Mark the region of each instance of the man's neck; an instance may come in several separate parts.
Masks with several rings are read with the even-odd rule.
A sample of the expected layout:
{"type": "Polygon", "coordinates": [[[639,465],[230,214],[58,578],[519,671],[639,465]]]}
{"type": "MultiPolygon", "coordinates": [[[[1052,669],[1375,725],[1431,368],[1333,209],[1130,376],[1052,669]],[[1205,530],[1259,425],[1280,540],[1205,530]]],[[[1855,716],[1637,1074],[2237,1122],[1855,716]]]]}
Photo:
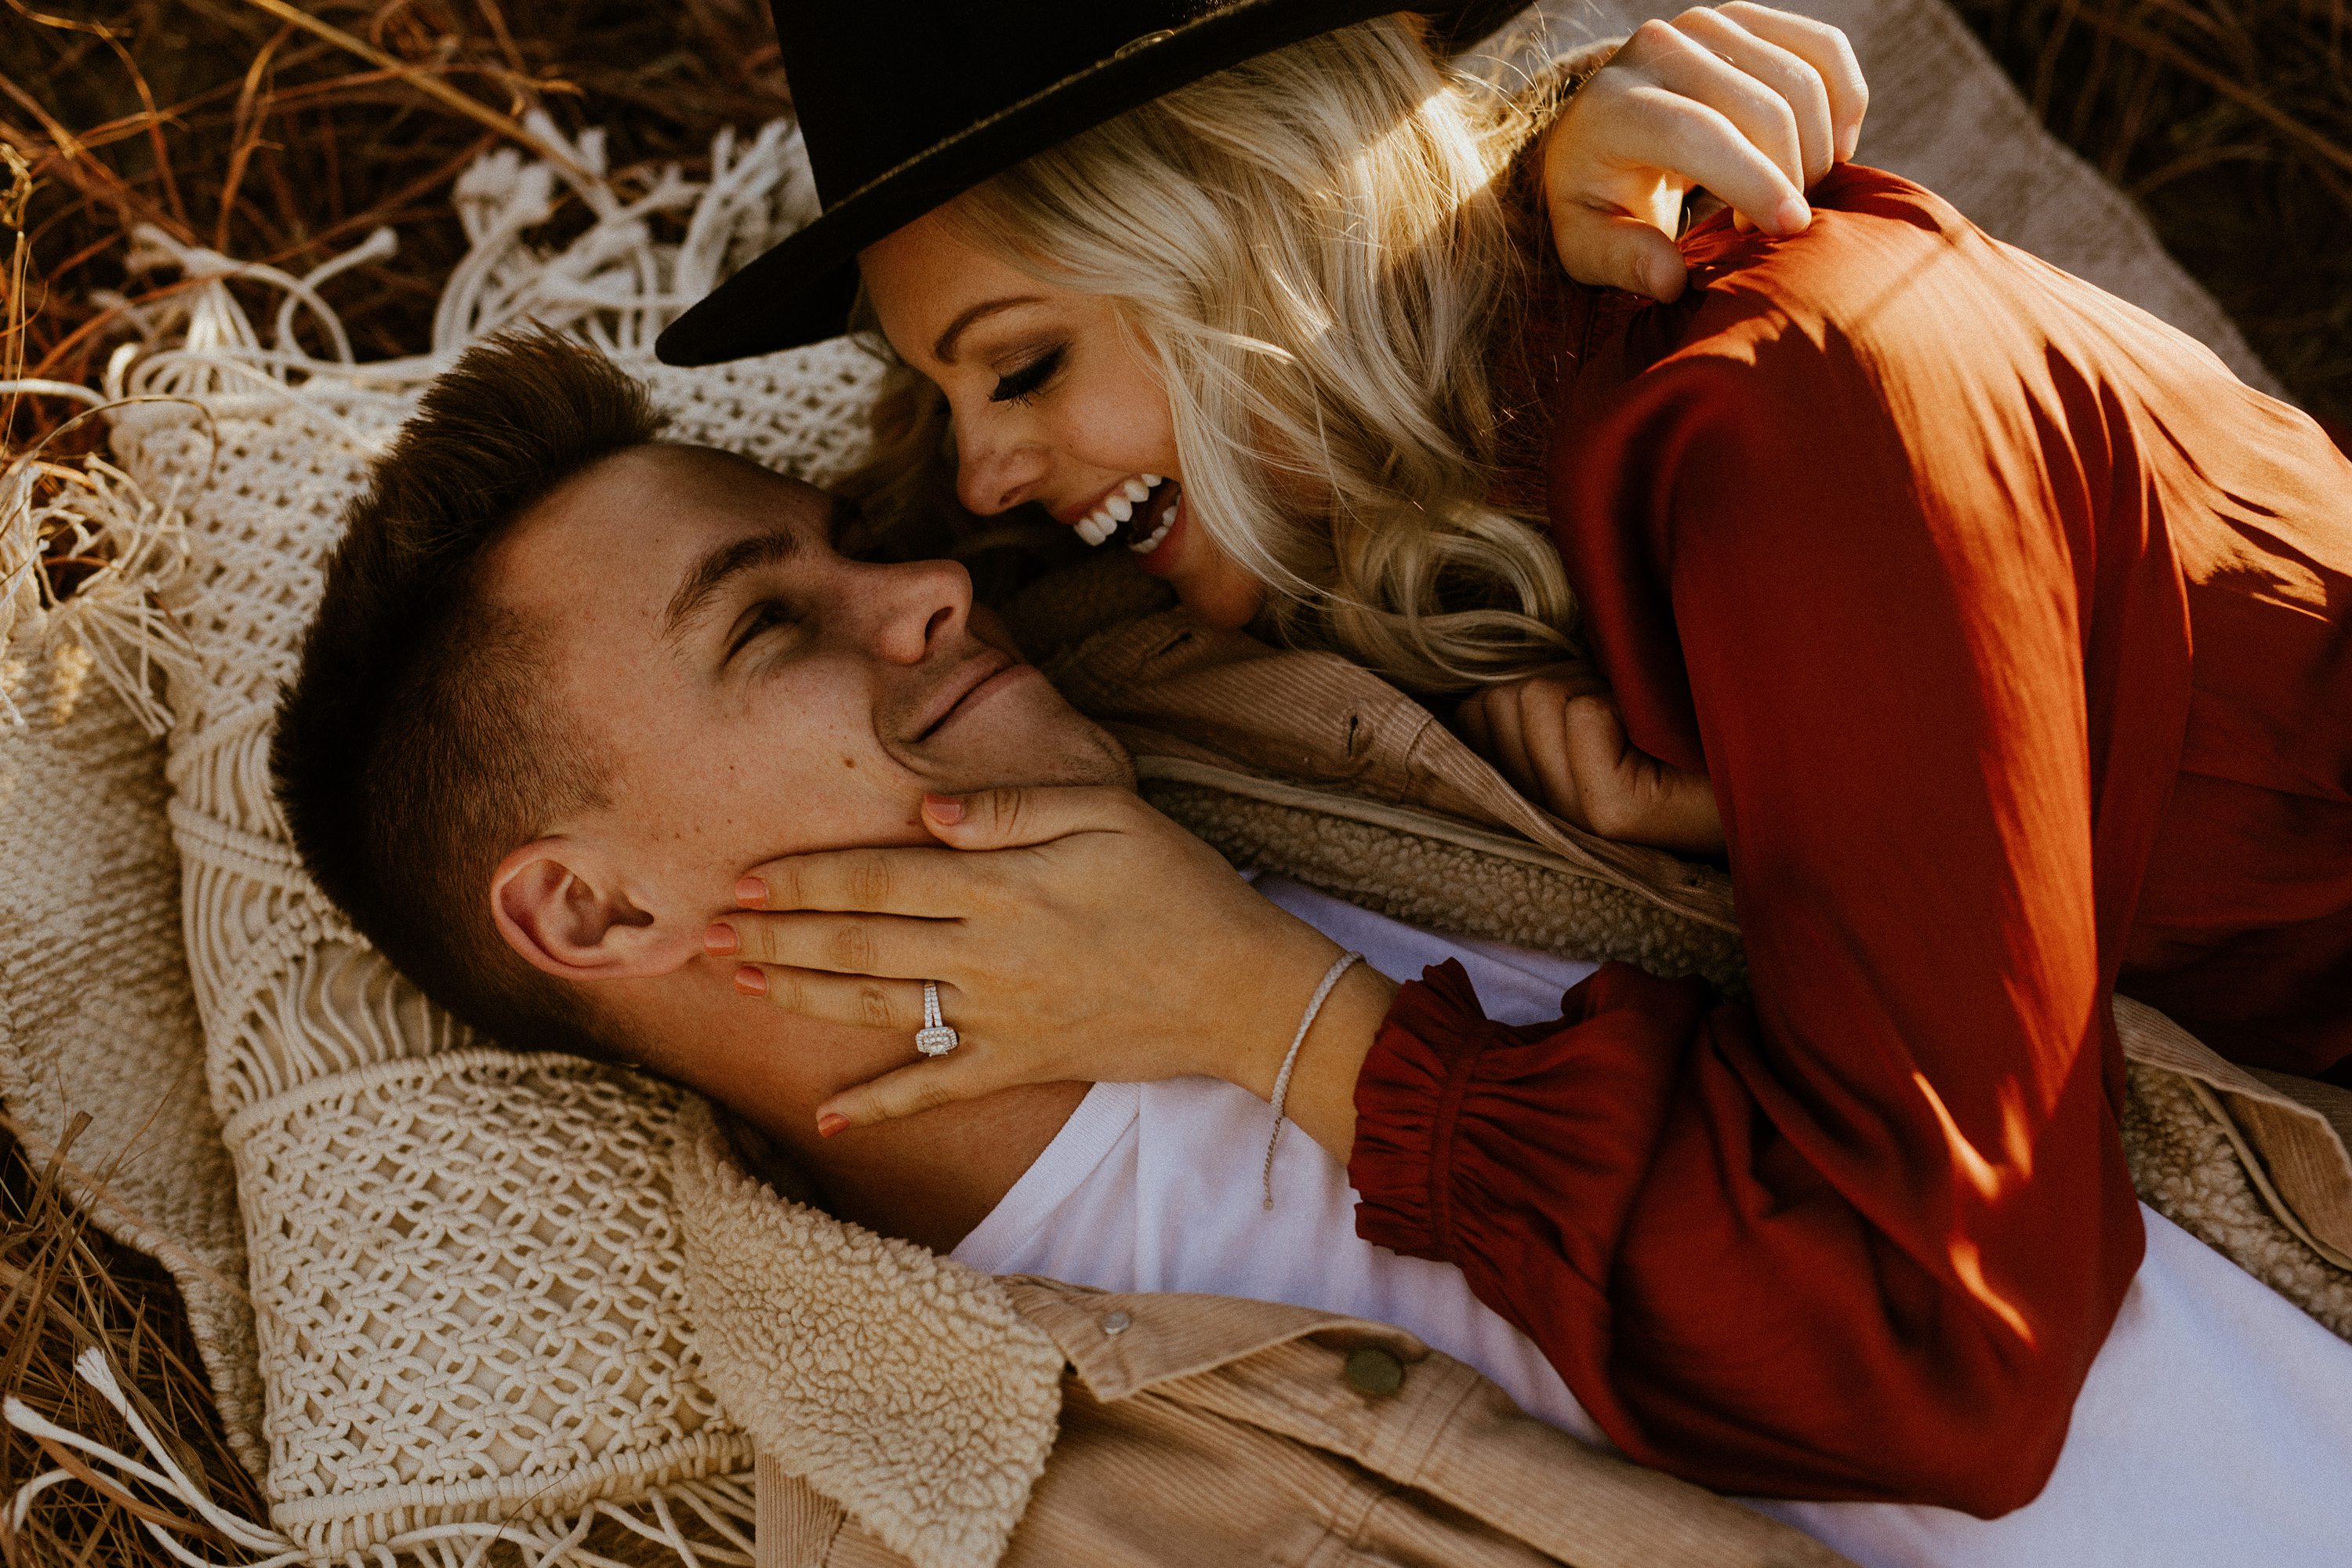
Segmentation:
{"type": "Polygon", "coordinates": [[[814,1131],[815,1109],[834,1093],[914,1060],[910,1039],[793,1017],[736,996],[723,969],[612,984],[606,1005],[633,1008],[636,1036],[650,1042],[646,1064],[719,1101],[761,1130],[815,1186],[826,1208],[839,1216],[946,1253],[982,1221],[1053,1140],[1087,1091],[1082,1083],[1036,1085],[822,1139],[814,1131]]]}
{"type": "Polygon", "coordinates": [[[1061,1083],[1019,1089],[822,1140],[810,1134],[793,1141],[795,1152],[821,1190],[830,1213],[882,1233],[905,1237],[942,1254],[950,1252],[980,1224],[1049,1145],[1088,1091],[1086,1083],[1061,1083]]]}

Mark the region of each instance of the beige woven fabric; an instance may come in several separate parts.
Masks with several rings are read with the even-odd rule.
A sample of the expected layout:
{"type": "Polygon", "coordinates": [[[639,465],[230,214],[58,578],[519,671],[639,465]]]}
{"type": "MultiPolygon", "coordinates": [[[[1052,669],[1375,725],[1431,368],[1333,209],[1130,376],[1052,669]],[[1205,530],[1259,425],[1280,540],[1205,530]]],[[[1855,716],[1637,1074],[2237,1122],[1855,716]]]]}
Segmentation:
{"type": "Polygon", "coordinates": [[[220,279],[238,269],[200,251],[172,258],[200,279],[180,345],[136,363],[110,392],[167,398],[119,411],[112,443],[124,469],[151,495],[179,490],[184,570],[153,577],[183,639],[168,657],[170,826],[181,856],[186,954],[207,1045],[205,1071],[247,1220],[272,1524],[318,1558],[479,1538],[478,1528],[504,1524],[555,1555],[601,1502],[701,1514],[705,1557],[738,1558],[749,1511],[749,1441],[719,1415],[687,1328],[681,1254],[666,1180],[677,1090],[569,1058],[522,1058],[476,1045],[355,935],[310,883],[286,837],[266,774],[274,703],[321,585],[320,566],[367,464],[456,348],[528,312],[596,338],[648,377],[681,438],[727,447],[823,481],[856,456],[876,362],[845,342],[691,376],[650,366],[641,351],[673,303],[707,285],[711,258],[751,249],[798,217],[791,137],[774,127],[742,153],[723,147],[711,190],[669,182],[656,195],[688,219],[687,253],[652,244],[642,215],[601,195],[596,226],[554,258],[533,256],[523,241],[549,207],[549,172],[509,156],[485,160],[458,188],[478,248],[452,281],[436,354],[391,366],[339,366],[264,344],[220,279]]]}
{"type": "MultiPolygon", "coordinates": [[[[22,506],[0,512],[0,549],[22,610],[0,653],[0,692],[16,721],[0,727],[0,841],[9,851],[0,880],[0,1093],[32,1158],[46,1162],[78,1110],[94,1117],[69,1152],[75,1190],[107,1232],[162,1260],[178,1282],[233,1447],[257,1475],[261,1401],[240,1223],[227,1155],[201,1088],[201,1038],[179,937],[178,866],[165,816],[161,740],[102,675],[97,650],[112,648],[121,582],[93,580],[64,611],[42,608],[27,563],[36,521],[22,506]]],[[[79,497],[103,519],[110,509],[79,497]]]]}
{"type": "Polygon", "coordinates": [[[237,1111],[225,1129],[253,1214],[252,1290],[266,1309],[260,1346],[271,1399],[269,1494],[277,1527],[322,1558],[457,1520],[570,1516],[601,1497],[633,1502],[653,1489],[749,1468],[750,1440],[722,1419],[702,1376],[685,1307],[682,1246],[668,1184],[669,1148],[683,1091],[571,1058],[467,1048],[326,1074],[237,1111]]]}

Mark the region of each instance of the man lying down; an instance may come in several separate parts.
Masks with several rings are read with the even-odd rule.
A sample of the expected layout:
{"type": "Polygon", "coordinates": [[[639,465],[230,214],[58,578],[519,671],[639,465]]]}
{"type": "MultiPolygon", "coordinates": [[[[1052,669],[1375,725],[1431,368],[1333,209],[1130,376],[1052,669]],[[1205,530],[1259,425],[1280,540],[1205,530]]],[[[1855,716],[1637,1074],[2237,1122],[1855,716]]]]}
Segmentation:
{"type": "MultiPolygon", "coordinates": [[[[1026,1089],[823,1140],[813,1117],[825,1099],[912,1058],[904,1034],[815,1023],[744,1005],[704,936],[749,867],[811,849],[930,842],[917,816],[922,795],[1010,784],[1133,784],[1126,754],[1009,649],[950,562],[865,563],[835,549],[843,509],[820,491],[724,452],[666,443],[641,390],[593,352],[537,334],[482,345],[436,384],[352,510],[297,679],[283,700],[274,767],[295,839],[321,889],[431,996],[510,1047],[583,1051],[645,1065],[729,1105],[792,1152],[834,1214],[998,1273],[1035,1273],[1113,1290],[1199,1291],[1278,1300],[1391,1322],[1485,1373],[1529,1412],[1597,1445],[1607,1441],[1530,1341],[1477,1300],[1452,1266],[1398,1256],[1358,1239],[1345,1170],[1306,1136],[1276,1144],[1271,1209],[1261,1198],[1269,1108],[1246,1091],[1210,1079],[1026,1089]]],[[[1990,1521],[1925,1504],[1758,1501],[1863,1564],[2284,1564],[2352,1563],[2352,1349],[2150,1210],[2147,1260],[2081,1394],[2056,1471],[2034,1502],[1990,1521]]],[[[1270,878],[1255,892],[1396,978],[1457,958],[1496,1019],[1549,1020],[1591,965],[1418,930],[1270,878]]]]}

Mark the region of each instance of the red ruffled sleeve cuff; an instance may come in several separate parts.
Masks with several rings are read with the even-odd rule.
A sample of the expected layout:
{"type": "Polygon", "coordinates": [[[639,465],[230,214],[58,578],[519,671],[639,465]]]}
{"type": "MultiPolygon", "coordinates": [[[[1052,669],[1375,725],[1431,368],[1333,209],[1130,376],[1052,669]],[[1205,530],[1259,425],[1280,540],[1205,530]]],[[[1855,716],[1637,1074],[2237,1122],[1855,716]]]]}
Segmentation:
{"type": "Polygon", "coordinates": [[[1455,1262],[1452,1248],[1453,1216],[1450,1189],[1454,1136],[1464,1098],[1481,1054],[1507,1032],[1486,1017],[1464,967],[1450,959],[1402,986],[1359,1074],[1354,1099],[1358,1120],[1349,1176],[1360,1197],[1356,1226],[1361,1237],[1402,1254],[1455,1262]]]}

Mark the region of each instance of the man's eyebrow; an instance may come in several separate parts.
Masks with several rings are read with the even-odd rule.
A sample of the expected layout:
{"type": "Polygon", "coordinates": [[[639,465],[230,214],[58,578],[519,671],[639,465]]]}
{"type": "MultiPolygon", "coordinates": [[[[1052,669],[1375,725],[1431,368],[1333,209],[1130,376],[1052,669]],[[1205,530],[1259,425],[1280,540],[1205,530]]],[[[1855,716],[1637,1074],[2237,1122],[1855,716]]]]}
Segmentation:
{"type": "Polygon", "coordinates": [[[1032,295],[1000,298],[975,304],[959,314],[948,326],[936,342],[933,351],[935,359],[941,363],[952,363],[956,341],[966,329],[984,317],[1018,305],[1040,302],[1043,297],[1032,295]]]}
{"type": "Polygon", "coordinates": [[[664,640],[675,640],[705,608],[720,588],[739,573],[776,564],[790,559],[803,547],[799,534],[788,530],[778,530],[739,538],[709,552],[682,582],[666,609],[661,634],[664,640]]]}

